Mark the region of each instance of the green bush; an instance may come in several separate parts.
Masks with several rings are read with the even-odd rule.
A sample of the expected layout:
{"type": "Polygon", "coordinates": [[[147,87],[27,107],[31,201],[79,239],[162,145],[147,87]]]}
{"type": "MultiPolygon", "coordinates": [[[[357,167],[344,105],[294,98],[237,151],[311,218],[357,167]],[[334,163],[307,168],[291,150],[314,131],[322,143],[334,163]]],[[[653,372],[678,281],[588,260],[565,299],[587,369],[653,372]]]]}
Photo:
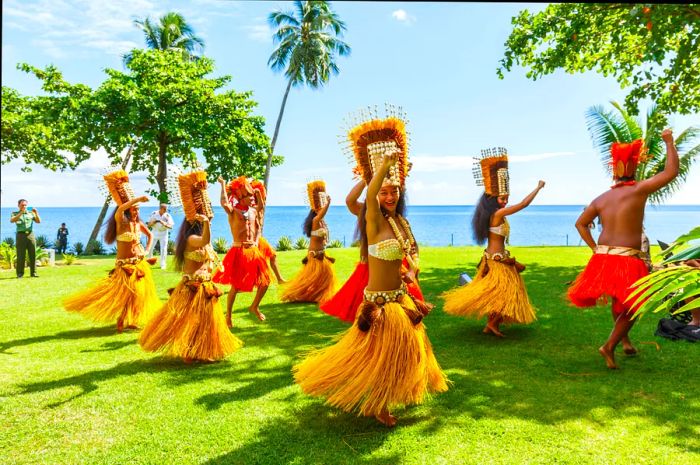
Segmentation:
{"type": "Polygon", "coordinates": [[[294,248],[297,250],[306,250],[309,246],[309,241],[308,239],[304,237],[299,237],[294,244],[294,248]]]}
{"type": "Polygon", "coordinates": [[[6,269],[10,269],[14,268],[16,261],[17,256],[15,248],[6,242],[2,242],[0,245],[0,267],[6,269]]]}
{"type": "Polygon", "coordinates": [[[15,240],[13,237],[9,236],[3,239],[3,243],[4,243],[10,246],[10,247],[14,247],[15,245],[15,240]]]}
{"type": "Polygon", "coordinates": [[[226,253],[228,250],[228,243],[226,239],[222,237],[219,237],[214,240],[212,244],[213,248],[216,253],[221,254],[226,253]]]}
{"type": "Polygon", "coordinates": [[[332,241],[327,245],[327,248],[342,248],[343,246],[343,242],[338,239],[336,239],[332,241]]]}
{"type": "Polygon", "coordinates": [[[35,257],[35,261],[38,262],[39,267],[40,266],[47,266],[49,263],[49,254],[42,248],[37,248],[35,257]]]}
{"type": "Polygon", "coordinates": [[[82,242],[77,242],[72,245],[73,252],[77,255],[82,255],[84,252],[84,246],[82,242]]]}
{"type": "Polygon", "coordinates": [[[65,265],[70,265],[74,263],[76,261],[77,257],[76,255],[72,254],[62,254],[63,262],[64,260],[65,265]]]}
{"type": "Polygon", "coordinates": [[[102,242],[98,240],[93,240],[88,242],[87,246],[85,248],[85,255],[106,255],[106,250],[102,242]]]}
{"type": "Polygon", "coordinates": [[[279,239],[276,247],[277,251],[288,251],[293,249],[293,245],[291,239],[287,236],[281,236],[279,239]]]}
{"type": "Polygon", "coordinates": [[[360,241],[358,240],[356,240],[351,243],[350,247],[359,247],[360,245],[360,241]]]}
{"type": "Polygon", "coordinates": [[[176,246],[175,241],[169,239],[167,249],[168,255],[174,255],[175,253],[176,246]]]}
{"type": "Polygon", "coordinates": [[[35,241],[36,239],[36,248],[38,249],[51,248],[54,244],[49,240],[47,236],[43,235],[37,235],[35,241]]]}

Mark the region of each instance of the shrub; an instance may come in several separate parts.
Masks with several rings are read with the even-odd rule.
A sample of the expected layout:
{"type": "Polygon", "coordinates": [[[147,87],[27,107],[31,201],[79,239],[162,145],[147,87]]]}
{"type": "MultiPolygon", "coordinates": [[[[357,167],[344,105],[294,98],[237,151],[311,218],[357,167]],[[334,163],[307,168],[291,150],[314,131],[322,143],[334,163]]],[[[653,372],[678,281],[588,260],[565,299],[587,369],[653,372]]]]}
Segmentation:
{"type": "Polygon", "coordinates": [[[116,246],[114,246],[109,250],[109,254],[112,255],[116,255],[118,251],[116,246]]]}
{"type": "Polygon", "coordinates": [[[43,235],[39,235],[37,236],[36,237],[36,248],[39,249],[51,248],[54,244],[49,240],[47,236],[43,235]]]}
{"type": "Polygon", "coordinates": [[[307,249],[309,245],[309,241],[308,239],[304,237],[299,237],[294,244],[294,248],[297,250],[303,250],[307,249]]]}
{"type": "Polygon", "coordinates": [[[15,247],[3,242],[0,245],[0,267],[7,269],[12,269],[15,265],[17,256],[15,247]]]}
{"type": "Polygon", "coordinates": [[[42,248],[37,248],[35,258],[35,260],[39,266],[47,266],[49,263],[49,256],[47,252],[42,248]]]}
{"type": "Polygon", "coordinates": [[[167,249],[168,255],[174,255],[175,253],[176,245],[174,241],[169,239],[167,249]]]}
{"type": "Polygon", "coordinates": [[[85,255],[103,255],[107,252],[102,242],[98,240],[93,240],[88,242],[87,246],[85,248],[85,255]]]}
{"type": "Polygon", "coordinates": [[[223,237],[218,237],[213,241],[212,245],[215,252],[219,254],[226,253],[228,250],[228,244],[225,238],[223,237]]]}
{"type": "Polygon", "coordinates": [[[327,248],[342,248],[343,246],[343,242],[338,239],[336,239],[332,241],[327,245],[327,248]]]}
{"type": "Polygon", "coordinates": [[[10,247],[14,247],[15,245],[15,240],[13,237],[9,236],[3,239],[3,243],[4,243],[10,246],[10,247]]]}
{"type": "Polygon", "coordinates": [[[76,261],[77,257],[76,255],[72,254],[62,254],[63,262],[64,260],[65,265],[70,265],[74,263],[76,261]]]}
{"type": "Polygon", "coordinates": [[[293,245],[291,239],[287,236],[281,236],[279,239],[276,247],[277,251],[288,251],[293,249],[293,245]]]}
{"type": "Polygon", "coordinates": [[[74,253],[77,255],[80,255],[84,253],[84,246],[82,242],[77,242],[75,243],[74,243],[72,248],[74,253]]]}
{"type": "Polygon", "coordinates": [[[360,245],[360,241],[358,240],[356,240],[351,243],[350,247],[359,247],[360,245]]]}

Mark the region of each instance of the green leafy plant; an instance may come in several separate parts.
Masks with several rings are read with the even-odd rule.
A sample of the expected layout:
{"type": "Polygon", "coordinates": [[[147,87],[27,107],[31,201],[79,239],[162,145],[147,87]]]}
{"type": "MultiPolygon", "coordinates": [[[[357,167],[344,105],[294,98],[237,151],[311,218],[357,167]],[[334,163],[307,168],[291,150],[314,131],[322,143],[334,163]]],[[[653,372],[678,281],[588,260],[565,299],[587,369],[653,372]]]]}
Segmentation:
{"type": "Polygon", "coordinates": [[[293,249],[294,248],[292,242],[292,240],[287,236],[281,236],[278,241],[276,248],[277,251],[288,251],[293,249]]]}
{"type": "Polygon", "coordinates": [[[215,252],[219,254],[226,253],[228,250],[228,244],[227,240],[223,237],[218,237],[213,241],[212,245],[214,249],[215,252]]]}
{"type": "Polygon", "coordinates": [[[332,241],[327,245],[327,248],[342,248],[343,246],[343,242],[338,239],[336,239],[332,241]]]}
{"type": "Polygon", "coordinates": [[[176,247],[176,245],[174,241],[169,239],[167,247],[168,255],[174,255],[176,247]]]}
{"type": "Polygon", "coordinates": [[[659,266],[663,267],[634,283],[637,288],[629,295],[627,302],[633,302],[634,307],[640,306],[635,314],[637,318],[646,313],[670,312],[677,304],[682,303],[678,309],[672,311],[673,315],[700,308],[700,267],[688,266],[685,262],[689,260],[700,260],[700,244],[689,244],[694,240],[700,240],[700,227],[696,227],[688,233],[677,238],[668,248],[657,255],[663,258],[659,266]]]}
{"type": "Polygon", "coordinates": [[[84,252],[84,244],[81,242],[75,242],[72,247],[73,251],[76,255],[82,255],[84,252]]]}
{"type": "Polygon", "coordinates": [[[294,249],[299,250],[303,250],[307,249],[309,245],[309,241],[308,239],[304,237],[300,237],[295,241],[294,245],[294,249]]]}
{"type": "Polygon", "coordinates": [[[36,248],[39,249],[51,248],[54,244],[49,240],[47,236],[43,235],[39,235],[35,237],[36,244],[36,248]]]}
{"type": "Polygon", "coordinates": [[[106,250],[102,242],[98,240],[94,240],[89,242],[85,248],[85,255],[106,255],[106,250]]]}
{"type": "Polygon", "coordinates": [[[73,254],[62,254],[62,257],[65,265],[71,265],[77,260],[77,256],[73,254]]]}
{"type": "Polygon", "coordinates": [[[49,254],[42,248],[37,248],[35,258],[36,264],[37,262],[39,266],[47,266],[49,263],[49,254]]]}
{"type": "Polygon", "coordinates": [[[6,269],[10,269],[14,268],[16,261],[17,257],[16,250],[14,246],[10,245],[6,242],[2,242],[0,245],[0,267],[6,269]]]}
{"type": "Polygon", "coordinates": [[[15,240],[13,237],[9,236],[8,236],[3,239],[3,243],[4,243],[12,247],[16,246],[15,245],[15,240]]]}
{"type": "Polygon", "coordinates": [[[351,243],[350,247],[360,247],[361,242],[359,240],[355,240],[351,243]]]}

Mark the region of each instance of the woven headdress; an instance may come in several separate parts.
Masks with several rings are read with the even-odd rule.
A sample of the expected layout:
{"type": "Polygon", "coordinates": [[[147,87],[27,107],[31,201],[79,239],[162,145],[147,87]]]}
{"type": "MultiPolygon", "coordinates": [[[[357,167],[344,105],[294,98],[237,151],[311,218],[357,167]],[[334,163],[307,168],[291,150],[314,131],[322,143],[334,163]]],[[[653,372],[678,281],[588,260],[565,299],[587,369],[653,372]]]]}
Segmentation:
{"type": "Polygon", "coordinates": [[[308,204],[312,210],[317,212],[323,208],[324,208],[327,203],[326,190],[326,186],[324,181],[321,180],[311,181],[312,182],[307,183],[307,190],[308,204]]]}
{"type": "Polygon", "coordinates": [[[630,177],[634,179],[638,163],[644,156],[644,145],[642,139],[637,139],[629,143],[622,143],[616,142],[611,145],[612,169],[614,179],[625,177],[630,177]]]}
{"type": "Polygon", "coordinates": [[[408,155],[409,143],[406,128],[407,118],[401,107],[385,104],[386,117],[382,119],[379,118],[377,107],[361,110],[353,114],[346,120],[348,144],[344,148],[347,154],[353,158],[356,164],[354,170],[368,185],[374,173],[383,163],[384,152],[388,149],[395,148],[399,150],[398,160],[389,170],[383,184],[394,185],[403,189],[405,185],[405,180],[409,170],[408,155]]]}
{"type": "Polygon", "coordinates": [[[210,220],[214,216],[207,190],[206,172],[202,170],[198,170],[187,174],[178,175],[178,186],[183,210],[187,221],[192,222],[197,214],[201,214],[207,216],[210,220]]]}
{"type": "Polygon", "coordinates": [[[480,164],[474,165],[473,172],[477,186],[484,186],[485,194],[495,197],[500,196],[509,195],[509,183],[508,160],[507,152],[505,148],[500,147],[482,150],[480,158],[474,158],[480,164]]]}
{"type": "Polygon", "coordinates": [[[239,177],[229,182],[226,188],[227,195],[234,198],[238,201],[243,197],[244,193],[253,194],[253,189],[251,185],[245,176],[239,176],[239,177]]]}
{"type": "Polygon", "coordinates": [[[103,176],[107,189],[112,198],[118,206],[120,206],[136,197],[135,195],[129,181],[128,174],[122,168],[109,172],[103,176]]]}
{"type": "Polygon", "coordinates": [[[263,201],[266,201],[266,190],[263,182],[258,180],[253,180],[250,184],[253,191],[259,191],[261,195],[263,201]]]}

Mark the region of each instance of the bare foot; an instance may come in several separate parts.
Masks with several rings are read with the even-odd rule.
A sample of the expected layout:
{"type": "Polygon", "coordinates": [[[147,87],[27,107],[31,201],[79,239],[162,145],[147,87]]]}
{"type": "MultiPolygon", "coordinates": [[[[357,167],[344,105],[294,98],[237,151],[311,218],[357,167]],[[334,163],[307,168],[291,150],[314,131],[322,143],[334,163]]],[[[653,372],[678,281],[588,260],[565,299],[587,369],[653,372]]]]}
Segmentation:
{"type": "Polygon", "coordinates": [[[118,320],[117,323],[117,333],[121,334],[122,333],[124,328],[123,325],[123,320],[118,320]]]}
{"type": "Polygon", "coordinates": [[[232,320],[230,315],[227,315],[226,320],[226,324],[229,329],[232,329],[233,327],[232,320]]]}
{"type": "Polygon", "coordinates": [[[189,357],[184,357],[183,360],[184,363],[187,364],[191,364],[193,361],[193,359],[189,357]]]}
{"type": "Polygon", "coordinates": [[[381,413],[377,415],[375,415],[375,418],[381,423],[385,425],[390,428],[395,426],[397,422],[397,419],[387,411],[381,413]]]}
{"type": "Polygon", "coordinates": [[[256,307],[254,308],[252,307],[248,310],[252,313],[256,315],[260,322],[261,321],[265,321],[266,319],[265,315],[264,314],[260,312],[260,310],[256,307]]]}
{"type": "Polygon", "coordinates": [[[284,279],[280,277],[277,278],[278,284],[283,284],[287,283],[287,280],[284,279]]]}
{"type": "Polygon", "coordinates": [[[132,325],[128,325],[127,324],[126,329],[138,329],[138,326],[131,324],[132,325]]]}
{"type": "Polygon", "coordinates": [[[498,337],[504,337],[504,336],[499,330],[497,326],[495,326],[490,322],[489,321],[483,331],[485,334],[491,333],[498,337]]]}
{"type": "Polygon", "coordinates": [[[598,350],[600,354],[605,360],[608,368],[611,369],[618,369],[618,367],[615,362],[614,357],[614,353],[607,350],[605,346],[601,346],[598,350]]]}
{"type": "Polygon", "coordinates": [[[621,340],[623,346],[623,350],[626,355],[630,356],[637,355],[638,351],[637,350],[632,344],[628,337],[626,337],[621,340]]]}

